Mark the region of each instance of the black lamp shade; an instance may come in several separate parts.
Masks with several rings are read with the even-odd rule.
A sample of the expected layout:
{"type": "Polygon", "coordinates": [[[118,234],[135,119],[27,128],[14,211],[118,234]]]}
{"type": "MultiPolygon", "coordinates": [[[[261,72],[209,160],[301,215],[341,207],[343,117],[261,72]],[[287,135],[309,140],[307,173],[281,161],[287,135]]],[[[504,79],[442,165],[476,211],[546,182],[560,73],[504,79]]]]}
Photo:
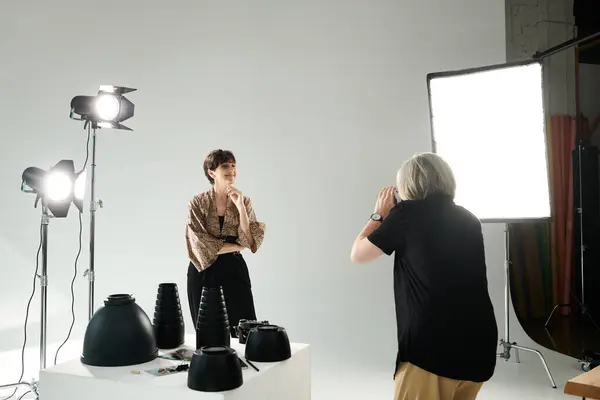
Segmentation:
{"type": "Polygon", "coordinates": [[[120,107],[119,111],[118,122],[122,122],[129,119],[133,117],[135,108],[135,106],[131,101],[126,98],[122,96],[120,98],[120,107]]]}
{"type": "Polygon", "coordinates": [[[196,322],[196,350],[206,346],[230,346],[231,334],[226,305],[222,289],[221,287],[214,288],[204,287],[202,293],[198,315],[198,319],[196,322]]]}
{"type": "Polygon", "coordinates": [[[88,324],[85,334],[81,362],[86,365],[108,367],[126,366],[140,364],[152,361],[158,356],[158,350],[152,325],[146,313],[135,303],[135,299],[129,294],[115,294],[109,296],[104,302],[104,307],[97,310],[88,324]]]}
{"type": "Polygon", "coordinates": [[[22,181],[30,188],[36,193],[44,192],[44,188],[43,181],[45,176],[47,172],[41,168],[33,167],[28,167],[23,171],[22,176],[22,181]]]}
{"type": "Polygon", "coordinates": [[[208,346],[195,351],[189,367],[187,385],[192,390],[207,392],[218,392],[236,389],[243,385],[243,376],[240,362],[236,351],[226,346],[208,346]]]}
{"type": "Polygon", "coordinates": [[[135,110],[135,105],[128,99],[123,94],[137,90],[132,88],[102,84],[96,96],[76,96],[71,100],[70,109],[70,118],[80,120],[94,121],[98,127],[114,129],[132,130],[120,123],[133,117],[135,110]]]}
{"type": "Polygon", "coordinates": [[[61,160],[50,169],[46,171],[36,167],[30,167],[25,169],[22,174],[22,179],[21,190],[28,193],[36,193],[43,203],[50,211],[55,218],[65,218],[68,214],[71,202],[73,202],[80,212],[83,212],[83,200],[85,192],[86,176],[85,170],[76,173],[73,160],[61,160]]]}
{"type": "Polygon", "coordinates": [[[95,112],[94,106],[95,96],[85,96],[81,95],[79,96],[75,96],[71,101],[70,105],[71,109],[71,113],[76,114],[83,116],[92,116],[95,112]]]}
{"type": "Polygon", "coordinates": [[[245,350],[245,358],[251,361],[262,362],[276,362],[283,361],[291,357],[291,345],[286,330],[282,327],[275,325],[259,326],[250,330],[247,340],[245,350]]]}
{"type": "Polygon", "coordinates": [[[153,321],[154,331],[157,343],[158,349],[172,349],[181,346],[185,340],[185,331],[184,320],[181,307],[177,284],[173,283],[161,283],[158,288],[158,291],[153,321]]]}

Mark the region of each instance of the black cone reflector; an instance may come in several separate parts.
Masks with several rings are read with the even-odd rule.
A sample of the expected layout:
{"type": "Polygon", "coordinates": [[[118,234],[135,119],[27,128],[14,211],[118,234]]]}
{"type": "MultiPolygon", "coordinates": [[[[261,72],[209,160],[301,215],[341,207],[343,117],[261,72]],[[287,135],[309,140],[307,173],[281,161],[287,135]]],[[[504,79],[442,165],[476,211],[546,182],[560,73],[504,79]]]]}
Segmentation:
{"type": "Polygon", "coordinates": [[[173,283],[161,283],[158,288],[158,292],[155,307],[153,323],[158,349],[174,349],[184,344],[185,338],[185,331],[184,320],[181,307],[177,284],[173,283]]]}
{"type": "Polygon", "coordinates": [[[240,362],[237,353],[233,349],[223,346],[216,346],[214,347],[204,347],[195,351],[191,361],[188,373],[187,386],[193,390],[205,392],[218,392],[232,390],[242,386],[243,382],[243,376],[240,362]]]}
{"type": "Polygon", "coordinates": [[[81,362],[87,365],[107,367],[127,366],[145,363],[153,360],[159,355],[152,325],[147,315],[140,306],[135,303],[135,299],[130,294],[115,294],[109,296],[104,302],[104,306],[95,312],[86,329],[83,346],[83,353],[81,357],[81,362]]]}
{"type": "Polygon", "coordinates": [[[231,334],[226,305],[222,289],[221,287],[214,288],[204,287],[202,293],[196,325],[196,348],[199,349],[205,346],[230,346],[231,334]]]}
{"type": "Polygon", "coordinates": [[[247,360],[261,362],[278,362],[286,360],[291,357],[291,345],[286,330],[282,327],[275,325],[263,325],[250,330],[247,340],[245,350],[245,356],[247,360]]]}

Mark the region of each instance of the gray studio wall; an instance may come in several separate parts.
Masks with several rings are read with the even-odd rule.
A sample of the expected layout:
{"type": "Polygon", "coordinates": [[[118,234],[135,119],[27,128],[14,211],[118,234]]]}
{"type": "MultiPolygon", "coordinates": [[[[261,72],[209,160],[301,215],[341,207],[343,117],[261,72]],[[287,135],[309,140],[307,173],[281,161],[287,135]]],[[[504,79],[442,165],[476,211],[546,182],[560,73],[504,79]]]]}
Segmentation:
{"type": "MultiPolygon", "coordinates": [[[[507,42],[506,51],[507,61],[517,61],[531,58],[538,51],[543,51],[572,39],[575,32],[575,21],[573,13],[573,0],[506,0],[506,34],[507,42]]],[[[564,114],[575,115],[576,111],[575,49],[571,48],[544,59],[544,77],[546,108],[547,112],[560,115],[564,114]]]]}
{"type": "MultiPolygon", "coordinates": [[[[253,280],[259,317],[287,327],[292,340],[312,343],[316,360],[336,359],[391,368],[395,350],[391,257],[363,267],[349,264],[350,245],[373,209],[378,189],[394,182],[396,169],[407,156],[431,149],[425,76],[427,72],[505,62],[506,56],[504,0],[409,0],[207,1],[176,1],[167,6],[138,1],[108,1],[87,3],[63,0],[3,2],[0,8],[0,116],[2,121],[0,155],[0,275],[0,351],[21,347],[23,314],[30,291],[38,237],[39,211],[32,208],[34,198],[19,192],[21,170],[30,165],[48,167],[62,158],[73,158],[80,167],[85,159],[85,135],[82,124],[68,119],[69,103],[74,94],[94,94],[99,84],[120,84],[140,89],[128,96],[136,105],[136,116],[128,122],[134,132],[104,131],[99,132],[97,192],[106,206],[97,213],[97,306],[110,293],[131,292],[151,315],[158,282],[178,282],[190,331],[185,292],[187,263],[184,236],[187,201],[208,186],[200,167],[206,152],[217,147],[232,149],[238,157],[240,189],[253,200],[258,217],[268,225],[265,243],[258,253],[247,257],[253,280]]],[[[77,245],[78,222],[75,211],[68,219],[52,221],[50,228],[49,336],[52,342],[61,341],[70,325],[70,282],[77,245]]],[[[502,225],[485,226],[491,292],[501,321],[503,244],[502,225]]],[[[88,213],[84,217],[83,251],[76,288],[78,321],[74,337],[82,337],[87,315],[87,282],[80,273],[87,268],[88,213]]],[[[30,345],[37,345],[39,305],[35,297],[30,322],[30,345]]]]}

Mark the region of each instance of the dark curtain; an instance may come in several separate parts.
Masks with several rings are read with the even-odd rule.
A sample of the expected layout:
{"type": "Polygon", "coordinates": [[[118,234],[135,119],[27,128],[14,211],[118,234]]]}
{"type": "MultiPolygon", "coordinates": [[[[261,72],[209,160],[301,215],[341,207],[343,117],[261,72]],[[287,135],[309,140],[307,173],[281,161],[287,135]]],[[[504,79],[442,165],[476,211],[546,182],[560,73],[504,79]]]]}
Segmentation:
{"type": "MultiPolygon", "coordinates": [[[[589,130],[587,120],[563,115],[551,116],[547,131],[548,157],[549,161],[552,219],[548,222],[538,222],[515,224],[511,225],[511,293],[517,316],[522,320],[546,318],[555,304],[567,304],[571,302],[569,297],[573,278],[573,256],[574,232],[573,227],[574,217],[572,151],[575,147],[578,127],[578,123],[584,139],[589,139],[589,130]]],[[[570,313],[570,308],[562,308],[561,313],[570,313]]]]}

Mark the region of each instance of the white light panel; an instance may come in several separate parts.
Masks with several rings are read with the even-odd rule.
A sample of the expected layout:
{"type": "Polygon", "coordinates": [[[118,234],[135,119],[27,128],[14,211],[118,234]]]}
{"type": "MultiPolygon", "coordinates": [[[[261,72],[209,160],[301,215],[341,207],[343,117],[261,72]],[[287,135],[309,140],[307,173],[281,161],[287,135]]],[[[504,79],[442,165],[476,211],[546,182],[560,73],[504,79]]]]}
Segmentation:
{"type": "Polygon", "coordinates": [[[482,221],[505,221],[548,218],[551,214],[548,170],[545,133],[545,119],[543,101],[543,70],[539,62],[525,64],[496,66],[478,70],[440,73],[428,75],[434,151],[446,160],[453,169],[457,183],[455,202],[471,211],[482,221]]]}

